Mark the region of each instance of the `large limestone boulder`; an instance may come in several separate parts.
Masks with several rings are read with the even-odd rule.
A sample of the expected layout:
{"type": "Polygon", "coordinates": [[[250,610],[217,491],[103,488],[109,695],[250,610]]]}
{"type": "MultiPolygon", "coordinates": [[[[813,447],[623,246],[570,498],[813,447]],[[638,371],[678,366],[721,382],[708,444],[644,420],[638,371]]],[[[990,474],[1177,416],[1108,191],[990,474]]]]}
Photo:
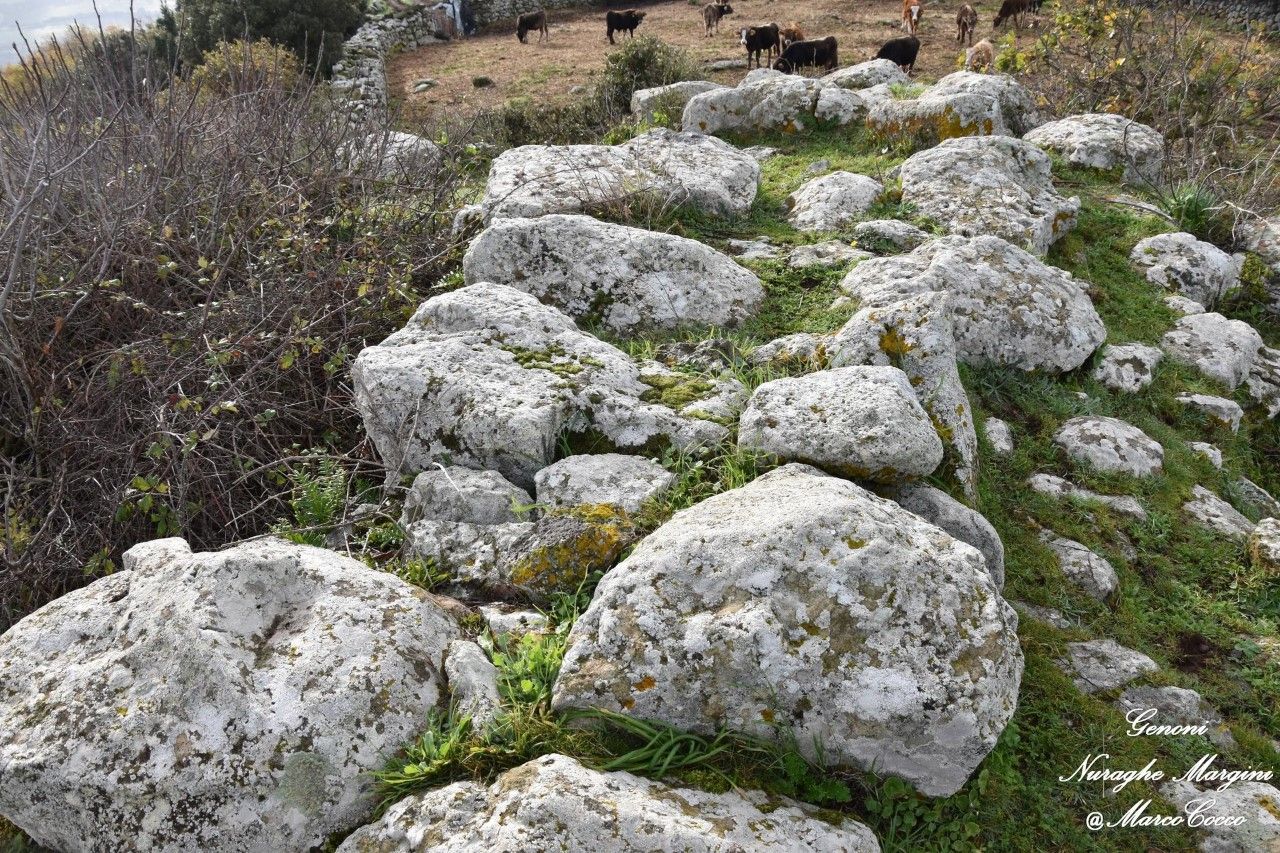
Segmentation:
{"type": "Polygon", "coordinates": [[[914,205],[920,214],[933,218],[953,233],[970,236],[994,235],[1041,255],[1073,226],[1079,206],[1079,198],[1064,199],[1052,184],[1050,158],[1029,142],[1002,136],[949,139],[937,146],[912,155],[900,167],[903,203],[914,205]]]}
{"type": "Polygon", "coordinates": [[[1075,462],[1088,465],[1099,471],[1122,473],[1137,477],[1150,476],[1162,470],[1164,452],[1162,446],[1136,427],[1116,418],[1100,416],[1080,416],[1069,420],[1055,433],[1054,440],[1075,462]]]}
{"type": "Polygon", "coordinates": [[[1221,297],[1239,286],[1241,265],[1233,256],[1189,233],[1168,233],[1145,238],[1136,244],[1130,255],[1131,261],[1142,271],[1149,282],[1207,306],[1213,307],[1221,297]]]}
{"type": "Polygon", "coordinates": [[[962,70],[946,75],[927,91],[926,97],[940,99],[963,95],[972,95],[986,98],[996,104],[1003,129],[995,131],[1014,136],[1022,136],[1040,124],[1042,120],[1036,107],[1033,95],[1013,77],[1005,74],[985,74],[962,70]]]}
{"type": "Polygon", "coordinates": [[[1261,336],[1253,327],[1242,321],[1229,319],[1215,312],[1183,316],[1161,340],[1161,347],[1172,360],[1196,368],[1206,376],[1234,389],[1249,376],[1263,343],[1261,336]]]}
{"type": "Polygon", "coordinates": [[[758,851],[765,853],[878,853],[880,847],[869,829],[850,819],[833,824],[802,803],[743,790],[714,794],[695,789],[673,787],[624,772],[607,773],[589,769],[572,758],[551,753],[508,771],[488,786],[475,782],[461,782],[409,797],[393,805],[380,820],[354,833],[338,849],[338,853],[471,853],[478,850],[509,851],[562,851],[566,853],[648,853],[657,849],[719,853],[758,851]]]}
{"type": "Polygon", "coordinates": [[[953,498],[945,492],[931,486],[916,483],[893,490],[888,496],[902,507],[939,527],[953,537],[978,549],[984,557],[987,569],[997,587],[1003,589],[1005,577],[1005,550],[998,533],[984,516],[953,498]]]}
{"type": "Polygon", "coordinates": [[[1113,391],[1124,393],[1134,393],[1150,385],[1154,378],[1155,370],[1164,356],[1162,351],[1157,348],[1138,343],[1108,345],[1093,373],[1094,378],[1113,391]]]}
{"type": "Polygon", "coordinates": [[[851,223],[871,208],[884,191],[883,184],[869,177],[844,171],[836,171],[811,180],[789,195],[786,201],[788,220],[797,230],[809,232],[835,231],[851,223]]]}
{"type": "Polygon", "coordinates": [[[727,430],[716,421],[736,416],[736,401],[743,395],[740,384],[695,379],[653,363],[639,363],[609,344],[579,330],[568,316],[521,291],[483,282],[432,298],[422,305],[404,328],[359,354],[352,370],[355,400],[370,438],[393,471],[425,471],[437,462],[497,471],[521,488],[530,488],[535,473],[553,462],[559,440],[566,433],[594,433],[621,449],[668,444],[688,448],[723,439],[727,430]]]}
{"type": "Polygon", "coordinates": [[[826,86],[833,86],[856,91],[873,87],[878,85],[899,83],[906,84],[910,82],[909,78],[894,61],[886,59],[875,59],[835,70],[821,77],[820,81],[826,86]]]}
{"type": "Polygon", "coordinates": [[[860,300],[862,308],[882,308],[920,294],[939,292],[948,294],[957,355],[961,361],[974,365],[991,364],[1057,373],[1077,369],[1106,338],[1106,330],[1085,291],[1068,273],[1043,264],[1035,257],[1000,238],[951,236],[935,239],[904,255],[863,261],[840,282],[842,291],[860,300]]]}
{"type": "Polygon", "coordinates": [[[900,97],[882,85],[860,94],[870,104],[866,118],[866,126],[882,137],[920,136],[945,140],[961,137],[1000,135],[1008,134],[1010,129],[1004,124],[998,101],[980,94],[960,92],[936,96],[932,90],[926,90],[917,97],[900,97]]]}
{"type": "Polygon", "coordinates": [[[1015,709],[1023,662],[1016,635],[1016,615],[1000,596],[979,552],[904,509],[845,481],[793,463],[676,514],[603,579],[590,606],[574,627],[552,701],[556,709],[597,706],[707,734],[723,726],[770,738],[778,736],[778,723],[791,729],[799,747],[813,758],[818,743],[831,765],[870,768],[907,779],[928,795],[947,795],[957,790],[993,745],[1015,709]]]}
{"type": "Polygon", "coordinates": [[[765,69],[753,72],[736,87],[713,90],[695,96],[685,105],[681,126],[687,130],[711,134],[732,131],[752,131],[781,130],[793,132],[813,127],[820,118],[843,119],[843,124],[866,111],[857,94],[837,87],[840,104],[830,101],[826,110],[837,110],[841,115],[817,116],[820,97],[826,87],[820,80],[765,69]]]}
{"type": "Polygon", "coordinates": [[[697,241],[674,235],[608,223],[580,215],[550,215],[537,218],[510,218],[494,222],[472,242],[462,262],[465,283],[490,282],[508,285],[529,293],[580,321],[598,322],[616,333],[695,326],[736,326],[756,311],[765,293],[758,278],[731,258],[697,241]]]}
{"type": "Polygon", "coordinates": [[[749,211],[759,182],[759,164],[753,157],[715,138],[698,133],[680,133],[657,128],[620,145],[522,146],[504,151],[492,162],[481,207],[485,221],[506,217],[534,217],[552,213],[581,213],[624,203],[641,202],[663,205],[684,204],[716,216],[737,216],[749,211]]]}
{"type": "Polygon", "coordinates": [[[371,816],[378,802],[369,777],[392,753],[423,730],[432,711],[448,704],[443,666],[447,647],[460,637],[459,627],[430,594],[333,552],[267,538],[216,553],[191,553],[184,541],[171,539],[137,545],[125,553],[125,570],[58,599],[22,620],[0,639],[0,811],[41,845],[58,850],[172,850],[303,851],[318,848],[334,833],[352,830],[371,816]]]}
{"type": "Polygon", "coordinates": [[[739,421],[738,446],[774,454],[784,459],[814,464],[839,475],[885,483],[893,483],[929,475],[943,459],[943,445],[904,373],[896,367],[864,366],[824,370],[798,377],[774,380],[757,387],[739,421]]]}
{"type": "Polygon", "coordinates": [[[1159,787],[1162,796],[1177,806],[1181,814],[1194,807],[1199,817],[1198,828],[1204,835],[1199,848],[1204,853],[1270,853],[1280,848],[1280,790],[1273,785],[1256,781],[1237,781],[1224,788],[1218,780],[1210,781],[1202,788],[1188,781],[1170,781],[1159,787]]]}
{"type": "Polygon", "coordinates": [[[1045,149],[1059,153],[1072,165],[1107,171],[1122,169],[1125,180],[1133,183],[1158,182],[1162,174],[1165,152],[1165,140],[1158,131],[1120,115],[1104,113],[1085,113],[1071,116],[1044,124],[1025,133],[1023,139],[1045,149]]]}
{"type": "Polygon", "coordinates": [[[631,97],[630,106],[631,113],[643,121],[654,121],[656,111],[666,112],[671,118],[679,116],[690,99],[699,94],[724,88],[722,84],[706,81],[682,81],[663,86],[636,90],[631,97]]]}
{"type": "Polygon", "coordinates": [[[866,307],[855,314],[825,345],[831,366],[864,365],[895,366],[905,373],[917,398],[935,425],[947,453],[948,470],[960,484],[969,500],[975,500],[977,491],[978,447],[971,406],[958,372],[956,348],[948,295],[944,293],[926,293],[881,307],[866,307]]]}
{"type": "Polygon", "coordinates": [[[638,512],[646,502],[665,492],[675,482],[675,475],[656,462],[642,457],[617,454],[581,454],[567,457],[539,471],[535,478],[538,503],[547,506],[585,506],[612,505],[632,514],[638,512]]]}

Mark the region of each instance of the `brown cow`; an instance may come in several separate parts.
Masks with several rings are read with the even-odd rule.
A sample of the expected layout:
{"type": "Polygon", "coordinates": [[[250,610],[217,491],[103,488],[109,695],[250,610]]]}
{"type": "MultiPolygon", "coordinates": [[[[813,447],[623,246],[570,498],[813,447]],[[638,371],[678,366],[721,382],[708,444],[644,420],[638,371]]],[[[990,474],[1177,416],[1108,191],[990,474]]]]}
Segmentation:
{"type": "Polygon", "coordinates": [[[967,40],[969,46],[973,46],[973,39],[978,21],[978,15],[971,5],[966,4],[961,7],[956,16],[957,28],[957,34],[956,39],[957,43],[963,43],[967,40]]]}
{"type": "Polygon", "coordinates": [[[704,22],[704,37],[712,37],[713,33],[718,33],[718,25],[721,18],[734,12],[729,2],[715,2],[702,7],[704,22]]]}
{"type": "Polygon", "coordinates": [[[911,35],[917,34],[919,24],[922,18],[922,7],[919,0],[903,0],[902,19],[902,28],[911,35]]]}
{"type": "Polygon", "coordinates": [[[799,23],[797,22],[790,22],[787,26],[780,29],[780,45],[783,50],[793,42],[805,40],[805,35],[799,23]]]}
{"type": "Polygon", "coordinates": [[[517,38],[522,43],[527,43],[527,34],[535,30],[540,32],[539,41],[548,38],[548,29],[546,19],[546,14],[544,10],[531,12],[519,15],[517,21],[517,38]]]}

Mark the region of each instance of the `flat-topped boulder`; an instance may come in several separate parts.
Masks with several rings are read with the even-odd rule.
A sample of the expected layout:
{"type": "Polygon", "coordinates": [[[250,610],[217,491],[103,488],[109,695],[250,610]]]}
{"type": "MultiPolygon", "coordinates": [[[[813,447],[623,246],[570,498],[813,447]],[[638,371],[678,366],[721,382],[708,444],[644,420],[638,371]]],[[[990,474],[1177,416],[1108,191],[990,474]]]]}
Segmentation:
{"type": "Polygon", "coordinates": [[[824,85],[840,87],[846,89],[857,91],[883,84],[910,83],[909,78],[894,61],[886,59],[874,59],[835,70],[819,78],[824,85]]]}
{"type": "Polygon", "coordinates": [[[1263,345],[1263,338],[1253,327],[1243,321],[1229,319],[1215,312],[1183,316],[1162,338],[1161,347],[1171,360],[1195,368],[1207,377],[1221,383],[1230,389],[1234,389],[1248,377],[1263,345]]]}
{"type": "Polygon", "coordinates": [[[737,87],[712,90],[696,95],[688,101],[683,112],[682,125],[686,130],[712,134],[730,131],[755,131],[778,130],[793,132],[814,127],[822,119],[846,123],[867,110],[858,94],[832,85],[832,91],[823,95],[828,86],[818,79],[786,74],[768,69],[752,71],[737,87]],[[819,110],[820,100],[826,100],[824,108],[819,110]]]}
{"type": "Polygon", "coordinates": [[[1145,238],[1136,244],[1130,255],[1131,261],[1142,271],[1149,282],[1211,308],[1225,295],[1239,286],[1241,265],[1235,257],[1189,233],[1168,233],[1145,238]]]}
{"type": "Polygon", "coordinates": [[[304,851],[321,847],[332,834],[353,830],[371,817],[378,803],[371,776],[392,753],[426,729],[430,713],[449,706],[444,667],[447,648],[462,634],[437,597],[338,553],[272,539],[251,541],[217,553],[192,553],[183,540],[165,539],[135,546],[124,554],[124,570],[67,594],[26,617],[0,638],[0,812],[44,847],[60,850],[304,851]]]}
{"type": "Polygon", "coordinates": [[[710,81],[681,81],[662,86],[637,90],[631,95],[630,112],[642,121],[653,122],[657,111],[665,112],[671,118],[675,118],[682,114],[686,103],[696,95],[727,87],[710,81]]]}
{"type": "Polygon", "coordinates": [[[1105,327],[1084,290],[1067,272],[1048,266],[1029,253],[995,236],[972,237],[951,236],[935,239],[907,254],[863,261],[842,280],[839,287],[866,307],[882,307],[932,291],[948,295],[957,355],[961,362],[977,365],[991,364],[1057,373],[1077,369],[1106,338],[1105,327]]]}
{"type": "Polygon", "coordinates": [[[1150,476],[1162,472],[1164,448],[1135,426],[1116,418],[1100,416],[1080,416],[1069,420],[1055,433],[1054,440],[1072,459],[1102,472],[1123,473],[1136,477],[1150,476]]]}
{"type": "Polygon", "coordinates": [[[423,518],[428,518],[477,524],[500,524],[524,520],[516,510],[533,505],[533,499],[527,491],[511,483],[496,471],[476,470],[460,466],[443,466],[419,473],[405,496],[400,522],[402,526],[407,526],[423,518]]]}
{"type": "Polygon", "coordinates": [[[552,213],[586,213],[643,200],[662,205],[683,204],[712,215],[733,217],[745,214],[752,206],[759,179],[759,165],[755,158],[718,139],[699,133],[681,133],[657,128],[619,145],[522,146],[504,151],[492,161],[481,208],[485,222],[504,217],[534,217],[552,213]]]}
{"type": "Polygon", "coordinates": [[[900,97],[891,89],[883,91],[886,87],[879,86],[861,94],[870,104],[866,117],[866,125],[874,133],[883,137],[920,136],[938,140],[1008,133],[997,101],[981,94],[960,92],[936,96],[927,89],[917,97],[900,97]]]}
{"type": "Polygon", "coordinates": [[[1161,179],[1165,155],[1165,140],[1157,130],[1120,115],[1105,113],[1087,113],[1070,116],[1043,124],[1025,133],[1024,139],[1047,150],[1056,152],[1072,165],[1106,171],[1121,170],[1125,180],[1132,183],[1157,182],[1161,179]]]}
{"type": "Polygon", "coordinates": [[[1108,638],[1089,641],[1067,643],[1068,658],[1060,663],[1063,669],[1074,676],[1077,688],[1086,693],[1095,693],[1116,689],[1158,669],[1156,662],[1143,653],[1125,647],[1108,638]]]}
{"type": "Polygon", "coordinates": [[[616,506],[631,514],[638,512],[646,502],[665,492],[675,482],[675,475],[656,462],[642,457],[617,454],[580,454],[567,457],[539,471],[535,477],[538,503],[547,506],[585,506],[608,505],[616,506]]]}
{"type": "Polygon", "coordinates": [[[991,748],[1015,709],[1023,661],[1016,634],[1017,616],[1002,599],[978,551],[890,501],[807,466],[791,464],[678,513],[604,577],[590,606],[573,628],[553,697],[554,708],[600,707],[707,735],[723,727],[775,739],[782,726],[810,758],[820,746],[828,765],[860,767],[905,778],[927,795],[954,793],[991,748]]]}
{"type": "Polygon", "coordinates": [[[901,165],[902,202],[913,205],[921,215],[932,218],[954,233],[966,236],[992,235],[1023,247],[1041,256],[1074,225],[1080,199],[1061,197],[1052,183],[1050,158],[1031,143],[1003,136],[948,139],[935,147],[915,153],[901,165]]]}
{"type": "Polygon", "coordinates": [[[390,807],[381,819],[351,835],[338,849],[339,853],[467,853],[483,849],[498,851],[561,851],[565,853],[648,853],[656,849],[726,853],[749,850],[761,853],[878,853],[880,848],[870,829],[848,818],[834,823],[805,804],[756,792],[734,790],[717,794],[691,788],[674,787],[627,773],[595,771],[566,756],[551,753],[504,772],[490,786],[468,780],[407,797],[390,807]]]}
{"type": "MultiPolygon", "coordinates": [[[[1169,781],[1159,787],[1160,794],[1177,807],[1180,813],[1195,813],[1199,816],[1198,831],[1204,835],[1199,849],[1208,853],[1270,853],[1280,847],[1280,790],[1274,785],[1258,781],[1235,781],[1225,788],[1215,779],[1200,787],[1188,781],[1169,781]]],[[[1224,770],[1219,763],[1213,770],[1224,770]]]]}
{"type": "Polygon", "coordinates": [[[1035,105],[1034,95],[1011,75],[995,73],[989,74],[960,70],[944,76],[926,91],[926,98],[945,98],[961,95],[974,95],[994,101],[998,108],[1002,126],[994,132],[1014,136],[1023,136],[1041,123],[1042,119],[1035,105]]]}
{"type": "Polygon", "coordinates": [[[854,226],[854,236],[860,246],[877,250],[887,246],[897,251],[908,251],[916,248],[929,240],[931,236],[922,229],[910,223],[899,220],[887,219],[863,221],[854,226]]]}
{"type": "Polygon", "coordinates": [[[1182,511],[1192,523],[1229,539],[1242,541],[1248,538],[1255,528],[1255,524],[1221,497],[1201,485],[1195,485],[1192,490],[1192,497],[1182,505],[1182,511]]]}
{"type": "Polygon", "coordinates": [[[757,310],[765,294],[758,277],[731,258],[697,241],[674,235],[599,221],[588,216],[555,214],[534,218],[511,218],[495,221],[472,242],[462,262],[465,283],[494,282],[528,292],[579,321],[597,322],[617,333],[696,326],[732,327],[741,323],[757,310]]]}
{"type": "Polygon", "coordinates": [[[818,243],[798,246],[792,251],[788,259],[788,266],[794,269],[804,269],[816,266],[828,267],[841,266],[872,257],[871,253],[858,249],[847,243],[837,240],[829,240],[818,243]]]}
{"type": "Polygon", "coordinates": [[[788,220],[796,230],[814,232],[838,230],[854,221],[872,207],[884,191],[883,184],[869,177],[844,171],[836,171],[811,180],[789,195],[786,201],[788,220]]]}
{"type": "Polygon", "coordinates": [[[1216,421],[1226,427],[1233,433],[1237,433],[1244,417],[1244,409],[1232,399],[1205,394],[1186,392],[1176,394],[1175,401],[1183,405],[1199,411],[1212,421],[1216,421]]]}
{"type": "Polygon", "coordinates": [[[1030,476],[1026,482],[1028,487],[1037,493],[1064,500],[1076,500],[1100,504],[1112,511],[1144,522],[1148,516],[1145,510],[1137,499],[1131,496],[1122,495],[1118,496],[1101,494],[1079,486],[1061,477],[1041,472],[1030,476]]]}
{"type": "Polygon", "coordinates": [[[426,470],[438,462],[497,471],[521,488],[531,487],[535,473],[553,462],[559,442],[565,434],[589,432],[620,450],[666,445],[689,448],[719,441],[728,433],[721,423],[735,417],[744,391],[737,381],[697,379],[652,362],[640,362],[579,329],[567,315],[520,290],[482,282],[427,300],[403,329],[359,353],[352,371],[355,402],[374,446],[392,469],[407,473],[426,470]]]}

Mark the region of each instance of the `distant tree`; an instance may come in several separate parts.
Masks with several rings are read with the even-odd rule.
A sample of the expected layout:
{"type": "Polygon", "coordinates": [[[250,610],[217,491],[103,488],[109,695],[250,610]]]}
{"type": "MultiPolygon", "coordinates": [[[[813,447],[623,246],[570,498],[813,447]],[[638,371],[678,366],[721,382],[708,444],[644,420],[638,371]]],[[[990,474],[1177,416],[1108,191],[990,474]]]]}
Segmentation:
{"type": "Polygon", "coordinates": [[[310,67],[317,67],[327,73],[339,56],[342,42],[358,28],[364,17],[368,0],[178,0],[170,19],[175,25],[182,60],[192,65],[198,65],[204,54],[222,42],[265,39],[289,48],[310,67]]]}

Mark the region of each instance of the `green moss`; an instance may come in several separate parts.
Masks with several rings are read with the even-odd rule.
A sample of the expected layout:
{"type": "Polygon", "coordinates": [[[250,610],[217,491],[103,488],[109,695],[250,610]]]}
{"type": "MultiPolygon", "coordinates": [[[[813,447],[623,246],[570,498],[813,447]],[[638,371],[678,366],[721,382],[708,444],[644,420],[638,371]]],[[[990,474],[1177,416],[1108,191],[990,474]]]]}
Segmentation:
{"type": "Polygon", "coordinates": [[[643,402],[658,403],[678,411],[691,403],[703,400],[715,392],[715,386],[708,381],[682,373],[642,375],[639,380],[650,388],[640,396],[643,402]]]}

